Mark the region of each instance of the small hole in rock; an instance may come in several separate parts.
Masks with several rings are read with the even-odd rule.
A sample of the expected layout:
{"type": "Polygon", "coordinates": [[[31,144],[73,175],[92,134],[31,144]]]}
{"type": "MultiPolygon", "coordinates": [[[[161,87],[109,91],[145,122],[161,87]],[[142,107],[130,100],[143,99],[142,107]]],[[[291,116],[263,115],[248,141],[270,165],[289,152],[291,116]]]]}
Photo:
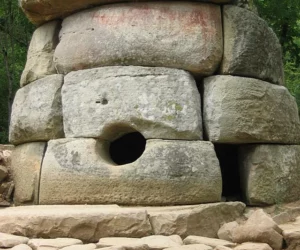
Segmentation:
{"type": "Polygon", "coordinates": [[[116,164],[121,165],[131,163],[137,160],[143,153],[145,149],[146,141],[142,134],[138,132],[133,132],[135,133],[130,133],[123,136],[119,138],[112,142],[110,146],[109,151],[111,158],[116,164]]]}
{"type": "Polygon", "coordinates": [[[102,102],[103,106],[104,105],[108,104],[108,100],[107,99],[103,99],[102,102]]]}

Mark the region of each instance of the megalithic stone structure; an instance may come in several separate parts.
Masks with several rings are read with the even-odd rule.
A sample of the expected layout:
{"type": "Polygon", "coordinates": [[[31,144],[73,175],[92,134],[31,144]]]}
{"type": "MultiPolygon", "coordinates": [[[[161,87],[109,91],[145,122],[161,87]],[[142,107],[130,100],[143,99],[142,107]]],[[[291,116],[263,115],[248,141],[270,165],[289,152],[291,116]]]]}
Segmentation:
{"type": "Polygon", "coordinates": [[[275,34],[261,18],[235,1],[225,0],[187,1],[55,0],[20,0],[20,5],[30,20],[39,26],[34,32],[28,53],[28,59],[21,78],[20,90],[16,94],[12,110],[10,133],[10,142],[16,146],[13,158],[12,168],[16,186],[14,204],[109,204],[132,205],[186,205],[221,201],[223,195],[227,200],[238,199],[252,205],[264,205],[300,199],[300,145],[300,123],[296,102],[284,86],[284,79],[281,46],[275,34]]]}

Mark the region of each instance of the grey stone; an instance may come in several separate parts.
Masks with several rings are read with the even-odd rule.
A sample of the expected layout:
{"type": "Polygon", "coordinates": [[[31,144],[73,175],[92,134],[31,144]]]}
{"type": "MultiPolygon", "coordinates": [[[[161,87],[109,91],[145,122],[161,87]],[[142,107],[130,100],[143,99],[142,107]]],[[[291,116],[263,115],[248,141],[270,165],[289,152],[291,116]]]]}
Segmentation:
{"type": "Polygon", "coordinates": [[[16,246],[15,246],[9,250],[31,250],[33,249],[26,244],[20,244],[16,246]]]}
{"type": "Polygon", "coordinates": [[[24,206],[2,209],[0,215],[0,232],[11,233],[16,233],[20,235],[25,235],[31,238],[55,238],[59,237],[80,239],[85,242],[96,242],[102,237],[118,236],[125,237],[143,237],[151,234],[151,226],[147,217],[147,213],[143,208],[137,209],[125,208],[121,208],[115,205],[108,205],[104,206],[98,205],[82,205],[58,206],[52,205],[50,206],[24,206]]]}
{"type": "Polygon", "coordinates": [[[41,26],[36,29],[32,37],[28,51],[26,64],[22,74],[20,83],[22,87],[29,83],[42,78],[49,75],[56,74],[56,70],[54,66],[53,57],[55,48],[58,43],[58,36],[60,25],[60,21],[52,21],[41,26]]]}
{"type": "Polygon", "coordinates": [[[210,141],[221,143],[269,143],[296,144],[300,143],[300,123],[296,101],[291,95],[285,87],[272,84],[259,80],[248,78],[232,76],[213,76],[205,79],[204,88],[204,124],[210,141]]]}
{"type": "Polygon", "coordinates": [[[199,236],[193,236],[191,235],[186,238],[185,237],[184,241],[183,241],[185,245],[194,244],[204,244],[212,247],[223,246],[232,247],[236,246],[236,244],[229,241],[218,239],[205,237],[199,236]]]}
{"type": "Polygon", "coordinates": [[[64,137],[62,116],[61,99],[61,87],[63,83],[63,75],[52,75],[36,81],[18,90],[16,94],[12,108],[9,137],[12,144],[19,144],[34,141],[44,141],[64,137]]]}
{"type": "MultiPolygon", "coordinates": [[[[10,248],[16,246],[20,244],[25,244],[27,243],[29,239],[26,237],[13,235],[11,234],[1,233],[2,231],[0,233],[0,247],[3,248],[10,248]]],[[[2,211],[1,212],[2,214],[2,211]]]]}
{"type": "Polygon", "coordinates": [[[220,201],[221,197],[222,182],[219,164],[212,143],[200,141],[148,140],[143,155],[133,163],[119,166],[112,161],[108,152],[108,142],[91,139],[61,139],[50,141],[42,164],[39,200],[40,204],[93,204],[114,203],[130,205],[159,205],[182,204],[194,204],[220,201]]]}
{"type": "Polygon", "coordinates": [[[216,71],[222,59],[223,49],[222,23],[220,5],[187,2],[174,2],[157,1],[144,3],[129,3],[114,5],[107,5],[74,14],[64,19],[60,35],[60,42],[55,50],[54,59],[58,72],[63,73],[83,69],[107,66],[124,66],[128,65],[179,68],[189,71],[197,75],[211,75],[216,71]]]}
{"type": "Polygon", "coordinates": [[[90,243],[90,244],[79,245],[75,245],[67,246],[60,249],[62,250],[92,250],[96,249],[96,244],[95,244],[90,243]]]}
{"type": "Polygon", "coordinates": [[[300,196],[300,181],[299,183],[300,175],[300,145],[256,145],[250,146],[242,146],[239,153],[240,163],[240,172],[242,180],[241,184],[248,204],[253,205],[262,205],[289,202],[299,200],[300,196]]]}
{"type": "Polygon", "coordinates": [[[200,96],[197,89],[195,81],[190,74],[182,70],[163,68],[133,67],[106,67],[88,70],[84,70],[70,73],[65,78],[65,82],[62,91],[62,95],[64,127],[66,137],[82,137],[101,138],[107,140],[113,140],[130,131],[138,130],[146,138],[171,139],[202,139],[202,125],[200,96]]]}
{"type": "Polygon", "coordinates": [[[46,146],[46,143],[42,142],[34,142],[20,145],[15,148],[12,157],[12,171],[13,177],[15,184],[14,201],[16,205],[25,204],[38,204],[38,189],[40,178],[40,171],[43,157],[46,146]]]}
{"type": "MultiPolygon", "coordinates": [[[[91,6],[123,2],[127,2],[127,0],[84,0],[86,1],[78,0],[66,0],[62,1],[58,0],[42,0],[44,1],[36,0],[20,0],[19,3],[25,13],[31,22],[35,24],[40,24],[50,20],[66,16],[71,13],[87,8],[91,6]]],[[[200,0],[200,2],[225,3],[231,2],[231,0],[200,0]]],[[[132,2],[142,2],[147,0],[132,0],[132,2]]]]}
{"type": "Polygon", "coordinates": [[[223,203],[200,204],[202,205],[186,206],[162,207],[149,207],[147,210],[154,233],[155,234],[170,235],[177,234],[184,238],[190,235],[195,235],[216,238],[218,230],[222,224],[235,220],[242,216],[246,205],[240,202],[222,202],[223,203]]]}
{"type": "Polygon", "coordinates": [[[224,52],[223,61],[221,67],[221,74],[226,74],[256,78],[274,83],[284,85],[284,78],[282,56],[281,46],[278,39],[275,34],[265,21],[252,12],[232,5],[225,5],[223,8],[224,30],[224,52]]]}

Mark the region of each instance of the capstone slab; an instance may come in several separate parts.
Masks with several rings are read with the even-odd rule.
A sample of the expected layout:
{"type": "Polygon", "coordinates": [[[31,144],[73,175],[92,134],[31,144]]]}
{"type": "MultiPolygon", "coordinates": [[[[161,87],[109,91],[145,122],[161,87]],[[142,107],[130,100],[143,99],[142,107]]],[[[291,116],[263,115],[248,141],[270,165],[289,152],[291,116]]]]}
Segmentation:
{"type": "Polygon", "coordinates": [[[284,86],[280,86],[259,80],[250,78],[231,76],[223,76],[219,75],[205,78],[204,83],[204,108],[203,106],[204,124],[209,140],[216,143],[234,143],[238,144],[253,143],[269,143],[296,144],[300,144],[300,123],[297,105],[295,99],[284,86]]]}
{"type": "MultiPolygon", "coordinates": [[[[22,9],[25,13],[31,22],[38,25],[47,21],[67,16],[75,12],[94,6],[108,4],[123,2],[129,2],[131,1],[125,0],[66,0],[62,1],[58,0],[20,0],[19,3],[22,9]]],[[[200,0],[200,2],[208,2],[221,4],[224,3],[228,3],[233,0],[200,0]]],[[[150,0],[132,0],[131,2],[139,2],[148,1],[150,0]]],[[[168,0],[164,1],[168,3],[168,0]]]]}
{"type": "Polygon", "coordinates": [[[107,66],[125,66],[129,65],[140,66],[165,67],[183,69],[198,75],[211,75],[216,71],[222,59],[223,49],[221,10],[219,5],[192,2],[174,1],[169,2],[161,1],[156,2],[115,4],[98,7],[74,14],[64,19],[60,33],[60,41],[55,51],[54,60],[58,72],[65,74],[72,71],[107,66]]]}
{"type": "Polygon", "coordinates": [[[201,106],[200,96],[194,79],[190,74],[182,70],[163,68],[133,67],[129,66],[127,67],[108,67],[72,72],[65,77],[65,81],[62,91],[63,114],[65,134],[67,138],[99,138],[111,141],[126,133],[133,131],[138,131],[146,138],[200,140],[202,139],[202,129],[201,106]]]}
{"type": "Polygon", "coordinates": [[[96,204],[113,203],[131,205],[153,205],[192,204],[215,202],[221,201],[222,182],[219,164],[212,143],[200,141],[148,140],[143,155],[133,163],[120,166],[112,162],[108,153],[108,142],[92,139],[61,139],[49,141],[47,150],[43,161],[40,186],[39,204],[96,204]]]}

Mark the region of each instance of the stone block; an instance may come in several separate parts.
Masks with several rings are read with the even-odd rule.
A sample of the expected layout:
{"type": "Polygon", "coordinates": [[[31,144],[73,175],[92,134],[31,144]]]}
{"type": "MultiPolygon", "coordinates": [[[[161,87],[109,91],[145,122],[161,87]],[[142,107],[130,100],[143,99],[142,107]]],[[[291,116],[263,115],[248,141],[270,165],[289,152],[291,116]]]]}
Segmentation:
{"type": "Polygon", "coordinates": [[[121,208],[115,205],[103,206],[99,205],[63,206],[25,206],[6,208],[1,210],[0,217],[0,232],[16,234],[33,238],[48,238],[52,239],[59,238],[73,238],[81,240],[85,242],[96,242],[102,237],[118,236],[125,237],[143,237],[151,234],[151,226],[147,217],[146,211],[141,208],[133,210],[129,208],[121,208]]]}
{"type": "Polygon", "coordinates": [[[21,87],[26,85],[29,83],[42,78],[49,75],[56,74],[56,70],[54,66],[53,58],[54,52],[59,40],[58,35],[60,27],[60,21],[52,21],[41,26],[37,28],[33,34],[28,51],[26,64],[22,74],[20,83],[21,87]]]}
{"type": "Polygon", "coordinates": [[[250,77],[272,82],[273,83],[283,85],[284,83],[284,76],[283,67],[281,46],[276,35],[266,22],[251,11],[231,5],[225,5],[223,8],[224,32],[224,53],[223,60],[220,71],[223,74],[250,77]]]}
{"type": "Polygon", "coordinates": [[[236,246],[236,244],[229,241],[224,240],[220,239],[211,238],[199,236],[195,236],[191,235],[187,237],[183,241],[185,245],[194,244],[204,244],[210,246],[214,248],[218,246],[221,246],[232,247],[236,246]]]}
{"type": "Polygon", "coordinates": [[[38,189],[40,177],[40,171],[43,157],[46,146],[46,142],[34,142],[20,145],[15,148],[12,157],[12,172],[15,185],[14,199],[15,205],[24,204],[37,204],[38,200],[38,189]]]}
{"type": "Polygon", "coordinates": [[[12,108],[9,136],[11,144],[19,144],[34,141],[46,141],[52,139],[60,138],[64,137],[61,101],[61,87],[63,83],[63,75],[52,75],[36,81],[18,90],[16,94],[12,108]]]}
{"type": "Polygon", "coordinates": [[[25,244],[27,243],[29,239],[27,237],[12,235],[13,234],[0,233],[0,247],[3,248],[11,248],[16,246],[20,244],[25,244]]]}
{"type": "MultiPolygon", "coordinates": [[[[107,4],[123,2],[129,2],[131,1],[125,0],[84,0],[86,1],[80,0],[66,0],[62,1],[58,0],[20,0],[19,3],[25,13],[31,22],[35,24],[40,24],[50,20],[66,16],[70,14],[89,7],[91,6],[107,4]]],[[[220,4],[224,3],[228,3],[233,0],[200,0],[200,2],[208,2],[220,4]]],[[[132,0],[131,2],[142,2],[147,0],[132,0]]]]}
{"type": "Polygon", "coordinates": [[[187,70],[197,75],[211,75],[216,71],[222,59],[223,49],[222,23],[220,5],[189,2],[163,2],[157,1],[144,3],[131,3],[111,5],[107,5],[74,14],[64,19],[60,33],[60,41],[55,51],[54,59],[58,72],[66,74],[71,71],[106,66],[125,66],[129,65],[140,66],[167,67],[187,70]]]}
{"type": "Polygon", "coordinates": [[[239,153],[240,163],[241,184],[248,204],[253,205],[267,205],[295,201],[300,200],[300,145],[256,145],[250,146],[242,146],[239,153]]]}
{"type": "Polygon", "coordinates": [[[70,238],[57,238],[55,239],[31,239],[28,241],[28,245],[34,250],[38,250],[40,248],[46,247],[50,247],[54,248],[59,249],[70,246],[75,245],[81,245],[83,244],[81,240],[70,238]]]}
{"type": "Polygon", "coordinates": [[[219,164],[213,146],[210,142],[194,141],[180,141],[148,140],[144,152],[141,157],[132,163],[120,166],[112,161],[108,152],[109,143],[93,139],[63,139],[50,141],[43,162],[41,174],[39,204],[94,204],[113,203],[131,205],[160,205],[183,204],[194,204],[221,201],[222,182],[219,164]]]}
{"type": "Polygon", "coordinates": [[[250,78],[231,76],[214,76],[204,79],[204,123],[209,140],[216,143],[234,143],[238,144],[247,143],[269,143],[296,144],[300,143],[300,123],[297,105],[294,98],[285,87],[272,84],[259,80],[250,78]]]}
{"type": "Polygon", "coordinates": [[[195,81],[190,74],[182,70],[163,68],[133,67],[106,67],[88,70],[84,70],[70,73],[65,78],[65,82],[62,91],[62,95],[64,127],[66,137],[72,137],[99,138],[111,141],[130,131],[139,131],[145,138],[172,139],[190,139],[197,140],[202,139],[202,125],[200,96],[196,86],[195,81]]]}
{"type": "Polygon", "coordinates": [[[186,206],[162,207],[152,207],[146,208],[149,215],[150,220],[154,233],[155,234],[170,235],[177,234],[184,238],[190,235],[195,235],[215,238],[217,237],[217,233],[222,224],[235,220],[242,216],[245,208],[245,204],[238,202],[220,202],[222,203],[200,204],[202,205],[186,206]]]}

